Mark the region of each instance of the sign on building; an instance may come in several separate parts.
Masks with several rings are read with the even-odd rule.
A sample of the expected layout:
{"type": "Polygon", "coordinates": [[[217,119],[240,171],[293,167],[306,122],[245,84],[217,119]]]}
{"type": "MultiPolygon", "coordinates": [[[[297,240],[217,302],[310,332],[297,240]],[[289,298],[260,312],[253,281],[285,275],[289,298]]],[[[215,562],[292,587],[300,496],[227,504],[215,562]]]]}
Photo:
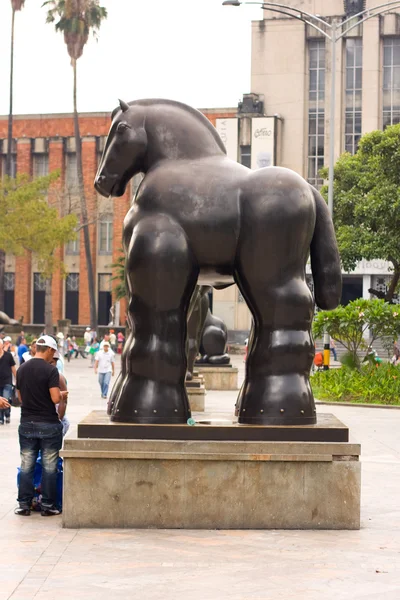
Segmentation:
{"type": "Polygon", "coordinates": [[[251,154],[251,168],[256,169],[275,165],[275,121],[274,117],[259,117],[257,118],[252,118],[252,131],[251,154]]]}
{"type": "Polygon", "coordinates": [[[225,118],[223,119],[216,119],[216,128],[226,148],[228,157],[236,162],[238,159],[238,118],[225,118]]]}

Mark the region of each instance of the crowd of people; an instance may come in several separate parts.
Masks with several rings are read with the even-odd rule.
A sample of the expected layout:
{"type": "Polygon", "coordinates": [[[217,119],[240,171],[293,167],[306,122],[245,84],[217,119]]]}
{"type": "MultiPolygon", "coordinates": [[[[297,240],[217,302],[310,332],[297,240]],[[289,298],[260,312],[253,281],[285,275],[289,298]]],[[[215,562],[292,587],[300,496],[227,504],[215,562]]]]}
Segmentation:
{"type": "Polygon", "coordinates": [[[121,331],[117,336],[112,328],[100,341],[95,331],[88,327],[84,335],[84,344],[80,345],[75,336],[65,336],[60,332],[55,336],[43,334],[29,343],[23,330],[13,344],[11,336],[0,334],[0,426],[8,425],[11,420],[11,407],[14,403],[21,406],[21,416],[19,428],[19,436],[21,464],[18,482],[18,508],[14,511],[19,516],[30,516],[34,494],[34,476],[35,468],[39,455],[42,468],[41,493],[40,507],[42,516],[58,515],[60,511],[56,504],[57,466],[63,437],[69,429],[69,422],[66,415],[68,394],[67,381],[64,375],[64,358],[70,360],[71,356],[90,357],[90,364],[98,378],[102,400],[107,398],[111,379],[115,371],[115,353],[121,353],[125,340],[121,331]]]}

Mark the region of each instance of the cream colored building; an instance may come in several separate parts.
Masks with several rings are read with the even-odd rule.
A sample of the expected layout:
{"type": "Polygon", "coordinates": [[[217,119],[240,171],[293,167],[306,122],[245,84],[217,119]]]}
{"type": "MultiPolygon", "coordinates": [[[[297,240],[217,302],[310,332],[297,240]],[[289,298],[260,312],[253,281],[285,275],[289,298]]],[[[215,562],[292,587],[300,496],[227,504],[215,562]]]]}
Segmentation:
{"type": "MultiPolygon", "coordinates": [[[[317,172],[329,163],[329,145],[331,76],[332,68],[336,69],[334,161],[345,151],[355,153],[361,134],[400,122],[400,9],[374,17],[355,27],[342,39],[336,42],[336,61],[333,67],[331,43],[320,33],[300,20],[259,8],[261,20],[252,22],[251,90],[262,105],[262,115],[274,116],[278,126],[275,138],[274,163],[294,170],[318,188],[323,183],[317,172]]],[[[350,17],[354,19],[350,24],[357,23],[356,13],[384,4],[384,0],[281,0],[281,3],[310,13],[337,24],[350,17]]],[[[391,279],[386,262],[378,260],[361,262],[352,274],[343,274],[344,289],[343,302],[359,297],[368,298],[370,286],[383,291],[391,279]]],[[[222,292],[214,292],[214,311],[227,321],[229,329],[247,329],[250,322],[248,312],[236,288],[230,288],[222,292]]],[[[246,157],[253,168],[257,168],[253,159],[254,128],[260,121],[238,118],[238,161],[245,162],[246,157]]],[[[229,10],[246,10],[242,7],[229,10]]]]}

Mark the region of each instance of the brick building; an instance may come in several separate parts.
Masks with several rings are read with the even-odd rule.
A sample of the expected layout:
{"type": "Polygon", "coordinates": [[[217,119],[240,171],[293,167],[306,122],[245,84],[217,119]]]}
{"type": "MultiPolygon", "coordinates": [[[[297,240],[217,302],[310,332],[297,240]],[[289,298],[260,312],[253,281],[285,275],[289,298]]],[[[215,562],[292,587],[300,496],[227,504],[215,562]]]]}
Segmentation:
{"type": "MultiPolygon", "coordinates": [[[[130,185],[123,198],[105,199],[96,193],[92,185],[110,125],[110,113],[81,113],[80,120],[85,189],[90,227],[90,236],[94,268],[99,325],[106,325],[109,321],[109,309],[115,302],[112,278],[112,265],[120,255],[123,220],[129,208],[134,189],[130,185]]],[[[75,142],[73,130],[73,116],[69,114],[47,115],[18,115],[14,117],[12,157],[14,173],[27,173],[34,177],[44,175],[58,169],[62,175],[49,196],[49,202],[57,202],[61,213],[79,212],[79,198],[77,192],[77,180],[75,142]]],[[[81,231],[76,239],[61,250],[68,273],[64,279],[59,272],[54,274],[52,285],[53,299],[53,323],[68,317],[73,324],[86,325],[90,322],[89,299],[83,233],[81,231]]],[[[24,323],[44,324],[44,305],[45,293],[44,282],[38,270],[34,255],[27,254],[23,256],[6,255],[5,292],[6,313],[17,318],[23,317],[24,323]]],[[[0,176],[4,173],[7,148],[7,117],[3,115],[0,119],[0,176]]],[[[216,119],[235,116],[237,108],[227,109],[206,109],[202,111],[215,126],[216,119]]],[[[126,303],[122,300],[116,311],[122,326],[125,321],[126,303]]]]}

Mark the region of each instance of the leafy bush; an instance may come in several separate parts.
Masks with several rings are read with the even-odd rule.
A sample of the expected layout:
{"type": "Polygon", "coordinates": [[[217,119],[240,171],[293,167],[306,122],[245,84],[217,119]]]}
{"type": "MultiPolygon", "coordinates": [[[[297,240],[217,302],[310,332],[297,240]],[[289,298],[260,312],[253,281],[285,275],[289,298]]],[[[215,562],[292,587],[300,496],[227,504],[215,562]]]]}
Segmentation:
{"type": "Polygon", "coordinates": [[[338,402],[346,402],[380,404],[400,404],[400,367],[385,362],[378,366],[364,365],[358,370],[350,369],[346,367],[317,372],[311,377],[311,383],[315,397],[320,400],[327,399],[338,402]]]}
{"type": "Polygon", "coordinates": [[[335,340],[343,344],[351,355],[353,364],[359,369],[360,363],[357,353],[361,350],[369,350],[364,337],[368,331],[370,336],[369,343],[371,347],[376,339],[389,339],[389,345],[393,347],[393,341],[400,336],[400,310],[398,305],[391,305],[382,300],[373,300],[359,299],[351,302],[346,306],[340,306],[334,310],[320,312],[315,316],[313,326],[313,333],[315,337],[321,337],[325,331],[335,340]]]}

